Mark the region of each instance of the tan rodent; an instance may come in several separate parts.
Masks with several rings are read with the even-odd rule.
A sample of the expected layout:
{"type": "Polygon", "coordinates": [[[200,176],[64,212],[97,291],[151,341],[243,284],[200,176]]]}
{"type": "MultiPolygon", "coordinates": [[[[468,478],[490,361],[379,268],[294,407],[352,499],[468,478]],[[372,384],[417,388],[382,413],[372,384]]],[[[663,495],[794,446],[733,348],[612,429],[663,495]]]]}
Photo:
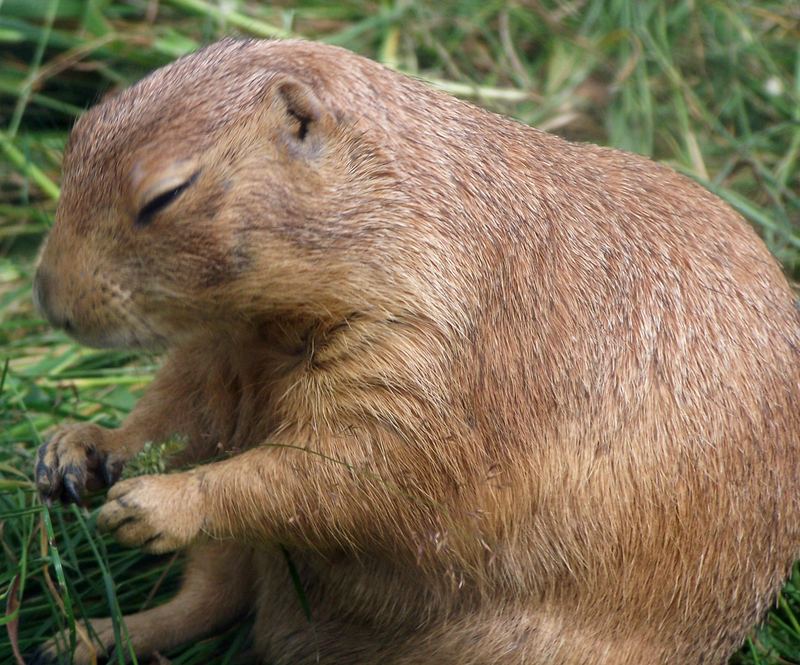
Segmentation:
{"type": "MultiPolygon", "coordinates": [[[[256,651],[270,663],[414,664],[525,663],[720,663],[769,606],[800,549],[800,314],[782,271],[750,227],[721,200],[669,169],[632,154],[566,141],[468,105],[341,49],[306,42],[225,40],[164,68],[85,114],[73,129],[64,164],[63,195],[36,279],[37,298],[50,319],[88,344],[169,348],[165,366],[123,426],[114,432],[83,424],[60,431],[41,452],[36,477],[43,495],[74,500],[87,485],[111,483],[123,462],[150,441],[181,433],[191,442],[183,463],[230,455],[186,472],[127,480],[113,485],[98,521],[123,543],[156,552],[191,548],[185,584],[174,601],[126,619],[133,646],[141,654],[194,639],[254,610],[256,651]],[[288,570],[287,555],[300,576],[312,617],[306,616],[288,570]]],[[[93,621],[105,648],[114,642],[109,620],[93,621]]],[[[88,663],[90,649],[80,644],[75,662],[88,663]]]]}

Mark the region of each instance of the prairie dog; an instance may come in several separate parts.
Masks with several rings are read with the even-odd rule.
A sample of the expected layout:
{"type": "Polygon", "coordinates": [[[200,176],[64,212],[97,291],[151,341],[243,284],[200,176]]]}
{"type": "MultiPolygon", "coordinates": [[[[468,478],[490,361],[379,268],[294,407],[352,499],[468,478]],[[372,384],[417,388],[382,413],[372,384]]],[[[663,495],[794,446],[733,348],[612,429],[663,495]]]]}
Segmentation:
{"type": "MultiPolygon", "coordinates": [[[[167,349],[164,367],[128,419],[117,431],[79,424],[59,430],[41,450],[35,471],[44,496],[77,501],[87,486],[111,485],[98,521],[124,544],[156,552],[191,550],[184,588],[168,605],[126,619],[132,644],[142,655],[193,639],[255,611],[254,648],[267,663],[421,664],[562,664],[721,663],[772,602],[800,547],[800,314],[779,266],[746,222],[718,198],[665,167],[626,152],[572,143],[471,106],[342,49],[306,42],[224,40],[169,65],[87,112],[75,125],[65,157],[62,199],[35,278],[35,297],[50,321],[89,345],[167,349]],[[192,470],[116,482],[120,468],[146,443],[176,434],[186,437],[192,470]],[[301,578],[311,617],[307,618],[290,580],[287,555],[301,578]]],[[[114,643],[109,621],[93,620],[104,650],[114,643]]],[[[89,663],[91,649],[81,643],[74,661],[89,663]]],[[[56,652],[51,641],[38,657],[56,652]]]]}

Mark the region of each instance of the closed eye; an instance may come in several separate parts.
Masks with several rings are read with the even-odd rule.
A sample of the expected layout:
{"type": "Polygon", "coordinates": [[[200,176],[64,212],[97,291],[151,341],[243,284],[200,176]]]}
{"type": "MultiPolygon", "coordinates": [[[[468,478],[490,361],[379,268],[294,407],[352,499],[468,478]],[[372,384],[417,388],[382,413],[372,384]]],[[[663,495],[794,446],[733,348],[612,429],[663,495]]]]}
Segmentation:
{"type": "Polygon", "coordinates": [[[193,184],[201,171],[197,171],[184,182],[173,188],[159,194],[144,205],[137,214],[135,221],[136,226],[144,226],[151,222],[153,217],[173,203],[181,194],[193,184]]]}

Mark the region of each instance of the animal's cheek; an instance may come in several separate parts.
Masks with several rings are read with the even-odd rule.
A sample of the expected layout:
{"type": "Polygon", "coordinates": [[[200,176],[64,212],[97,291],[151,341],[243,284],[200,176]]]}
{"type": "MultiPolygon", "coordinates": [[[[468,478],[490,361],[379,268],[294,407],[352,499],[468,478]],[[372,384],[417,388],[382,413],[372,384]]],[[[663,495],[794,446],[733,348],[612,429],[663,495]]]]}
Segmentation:
{"type": "Polygon", "coordinates": [[[124,305],[126,299],[124,294],[118,293],[110,285],[100,282],[91,287],[86,287],[77,293],[71,309],[72,330],[67,331],[78,337],[86,337],[101,336],[115,330],[119,327],[120,319],[119,311],[124,305]]]}
{"type": "Polygon", "coordinates": [[[65,304],[60,305],[58,321],[50,320],[58,327],[83,344],[95,347],[148,347],[160,344],[157,328],[142,311],[142,294],[138,292],[135,279],[117,280],[103,275],[98,272],[90,277],[76,282],[65,289],[65,304]]]}

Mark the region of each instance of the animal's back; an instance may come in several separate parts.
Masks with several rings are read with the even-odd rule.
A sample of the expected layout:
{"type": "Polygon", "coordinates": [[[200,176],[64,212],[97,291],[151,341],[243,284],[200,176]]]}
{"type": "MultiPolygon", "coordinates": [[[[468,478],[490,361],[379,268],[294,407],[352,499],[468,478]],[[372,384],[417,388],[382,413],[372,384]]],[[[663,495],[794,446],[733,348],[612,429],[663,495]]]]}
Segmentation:
{"type": "Polygon", "coordinates": [[[800,321],[781,269],[744,221],[724,203],[687,179],[645,159],[607,149],[572,144],[467,105],[354,56],[303,43],[264,45],[265,59],[275,53],[318,76],[320,96],[334,106],[360,109],[360,126],[381,138],[404,196],[402,215],[388,205],[385,219],[374,220],[398,234],[391,242],[372,238],[376,261],[397,260],[417,288],[424,279],[430,319],[447,340],[453,366],[447,387],[448,418],[422,410],[434,423],[417,429],[425,445],[464,459],[474,486],[453,501],[460,517],[474,509],[479,524],[466,533],[417,533],[419,540],[440,539],[443,554],[424,594],[399,571],[396,557],[377,553],[372,561],[325,565],[304,553],[309,575],[321,574],[319,603],[375,629],[382,624],[449,637],[461,662],[480,639],[513,661],[593,662],[591,656],[607,652],[611,662],[640,662],[645,653],[665,661],[720,660],[768,605],[800,548],[797,442],[800,438],[800,321]],[[330,60],[340,58],[349,66],[333,75],[330,60]],[[453,431],[463,440],[441,446],[453,431]]]}
{"type": "MultiPolygon", "coordinates": [[[[798,464],[800,373],[800,318],[778,265],[740,216],[704,189],[664,167],[627,153],[570,143],[467,105],[363,60],[310,45],[270,44],[263,51],[301,51],[312,69],[328,69],[328,58],[344,57],[349,66],[341,76],[320,75],[320,92],[331,104],[361,108],[360,126],[382,138],[403,192],[404,216],[375,220],[398,234],[389,248],[379,238],[375,257],[396,260],[424,288],[433,324],[447,339],[453,365],[447,390],[449,423],[437,413],[425,433],[437,451],[466,459],[473,487],[455,500],[460,517],[474,510],[476,523],[464,537],[455,533],[415,534],[419,539],[440,539],[445,567],[434,568],[427,594],[408,582],[392,555],[329,566],[299,552],[312,577],[322,568],[320,604],[331,603],[331,615],[352,617],[377,631],[382,622],[399,630],[430,631],[432,645],[448,636],[459,662],[469,662],[469,646],[485,640],[488,652],[471,651],[478,663],[493,649],[511,662],[598,662],[602,653],[612,662],[720,660],[736,646],[747,628],[763,613],[800,550],[798,464]],[[438,447],[454,431],[462,441],[438,447]]],[[[381,657],[409,663],[401,653],[394,646],[381,657]]]]}

